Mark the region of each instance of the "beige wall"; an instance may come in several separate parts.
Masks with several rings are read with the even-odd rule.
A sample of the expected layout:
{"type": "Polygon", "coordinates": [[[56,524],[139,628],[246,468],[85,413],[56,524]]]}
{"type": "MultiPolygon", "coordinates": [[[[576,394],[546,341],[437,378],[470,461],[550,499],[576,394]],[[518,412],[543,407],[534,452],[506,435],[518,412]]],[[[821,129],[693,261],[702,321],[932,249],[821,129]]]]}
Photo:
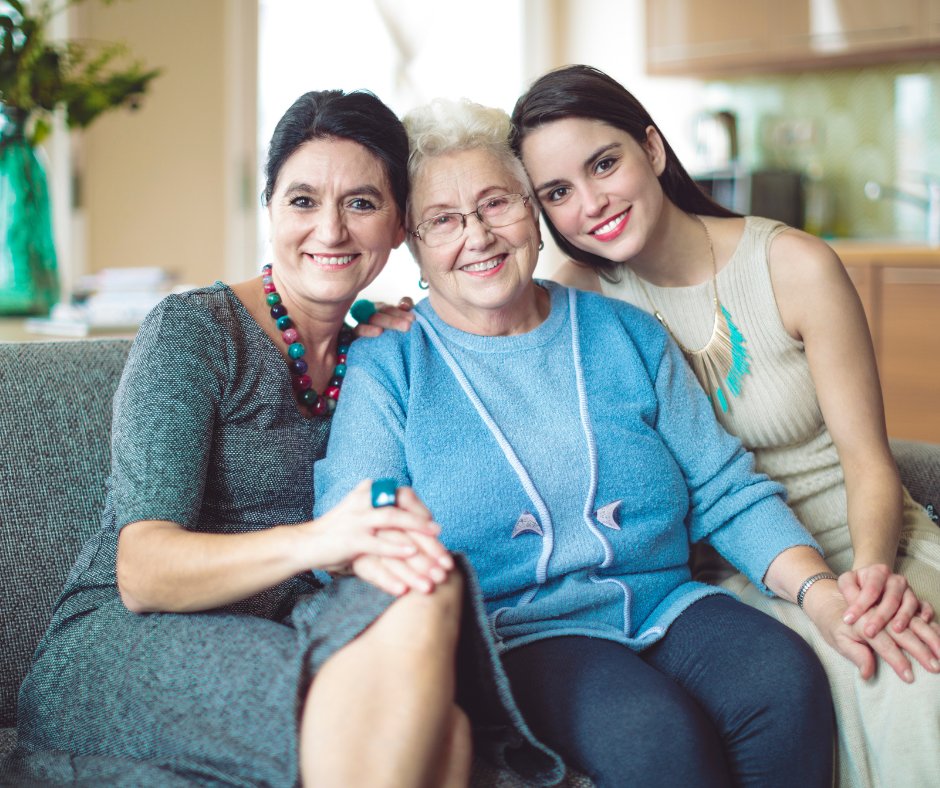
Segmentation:
{"type": "Polygon", "coordinates": [[[178,274],[183,281],[201,285],[226,276],[226,239],[230,229],[227,170],[231,163],[226,141],[227,103],[226,62],[227,11],[231,15],[232,0],[135,0],[107,6],[90,2],[75,9],[73,36],[102,41],[124,41],[149,67],[163,67],[138,112],[117,111],[101,117],[81,138],[76,164],[82,180],[82,207],[86,228],[86,268],[90,273],[106,267],[158,266],[178,274]]]}

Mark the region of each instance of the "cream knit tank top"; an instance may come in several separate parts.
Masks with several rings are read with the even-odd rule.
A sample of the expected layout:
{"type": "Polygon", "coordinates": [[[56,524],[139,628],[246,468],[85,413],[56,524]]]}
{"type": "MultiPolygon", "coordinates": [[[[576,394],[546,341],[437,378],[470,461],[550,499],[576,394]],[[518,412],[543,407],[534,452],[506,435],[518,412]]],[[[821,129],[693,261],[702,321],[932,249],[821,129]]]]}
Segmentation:
{"type": "MultiPolygon", "coordinates": [[[[774,297],[768,265],[768,251],[773,238],[788,227],[776,221],[747,216],[743,236],[729,263],[717,274],[718,296],[745,339],[745,347],[750,356],[750,374],[743,376],[740,396],[736,398],[723,386],[728,403],[728,412],[715,411],[721,424],[755,454],[756,469],[783,483],[788,488],[788,503],[826,552],[843,548],[838,533],[846,537],[847,514],[844,481],[838,455],[822,416],[802,342],[793,339],[783,326],[774,297]]],[[[657,287],[644,282],[648,295],[680,342],[690,349],[700,349],[710,340],[714,325],[714,305],[711,279],[693,287],[657,287]]],[[[621,282],[613,284],[601,279],[603,293],[651,312],[651,307],[631,269],[623,267],[621,282]]]]}

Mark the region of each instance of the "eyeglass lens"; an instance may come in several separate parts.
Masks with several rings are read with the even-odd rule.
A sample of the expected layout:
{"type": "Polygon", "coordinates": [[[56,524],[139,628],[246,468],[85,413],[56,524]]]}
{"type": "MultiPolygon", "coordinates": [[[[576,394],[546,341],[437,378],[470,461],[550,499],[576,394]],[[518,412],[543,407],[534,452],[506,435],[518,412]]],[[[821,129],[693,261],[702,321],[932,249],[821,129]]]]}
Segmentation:
{"type": "Polygon", "coordinates": [[[444,213],[423,222],[416,228],[420,237],[430,246],[447,242],[455,238],[463,232],[467,216],[476,215],[482,223],[493,228],[505,226],[519,221],[525,214],[525,197],[520,194],[505,194],[488,199],[479,205],[476,211],[467,214],[453,213],[444,213]]]}

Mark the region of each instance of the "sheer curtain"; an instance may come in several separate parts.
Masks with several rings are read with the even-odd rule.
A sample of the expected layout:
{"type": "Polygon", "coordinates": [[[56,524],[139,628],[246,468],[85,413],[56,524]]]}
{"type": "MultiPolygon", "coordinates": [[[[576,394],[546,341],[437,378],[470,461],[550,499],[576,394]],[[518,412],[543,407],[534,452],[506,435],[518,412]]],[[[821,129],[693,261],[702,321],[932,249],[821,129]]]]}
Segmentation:
{"type": "MultiPolygon", "coordinates": [[[[333,0],[259,0],[259,160],[264,161],[266,147],[278,119],[298,96],[313,89],[371,90],[401,116],[414,107],[440,96],[456,99],[464,97],[483,104],[501,107],[509,112],[524,87],[524,0],[478,0],[472,3],[443,3],[438,0],[372,0],[356,3],[338,3],[333,0]]],[[[367,298],[392,302],[407,294],[418,300],[424,294],[417,288],[418,270],[405,245],[393,252],[385,271],[363,294],[367,298]]],[[[261,209],[259,225],[265,257],[269,256],[267,213],[261,209]]]]}

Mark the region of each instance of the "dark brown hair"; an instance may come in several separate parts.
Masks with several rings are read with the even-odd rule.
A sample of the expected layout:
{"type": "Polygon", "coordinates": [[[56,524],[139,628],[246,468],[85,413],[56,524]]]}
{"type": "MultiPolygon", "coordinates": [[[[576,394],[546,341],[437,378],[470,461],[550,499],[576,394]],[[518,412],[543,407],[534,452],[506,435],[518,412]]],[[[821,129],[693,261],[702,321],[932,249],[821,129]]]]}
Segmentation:
{"type": "Polygon", "coordinates": [[[369,91],[359,90],[347,93],[338,90],[311,91],[298,98],[279,120],[269,145],[265,168],[266,186],[263,194],[266,203],[272,199],[281,169],[289,157],[306,142],[324,138],[347,139],[362,145],[381,161],[385,169],[393,195],[403,221],[405,215],[408,186],[407,164],[408,150],[408,139],[401,121],[381,100],[369,91]]]}
{"type": "MultiPolygon", "coordinates": [[[[614,79],[597,69],[584,65],[570,65],[543,75],[518,99],[512,114],[513,133],[512,148],[520,159],[522,143],[528,134],[553,122],[567,118],[580,118],[600,121],[625,132],[641,145],[647,141],[646,129],[650,126],[658,128],[647,111],[635,97],[614,79]]],[[[693,181],[660,131],[666,155],[665,169],[659,178],[665,196],[686,213],[723,217],[739,216],[714,201],[693,181]]],[[[576,261],[588,266],[609,281],[616,281],[621,263],[578,249],[561,235],[543,209],[543,216],[552,236],[564,254],[576,261]]]]}

